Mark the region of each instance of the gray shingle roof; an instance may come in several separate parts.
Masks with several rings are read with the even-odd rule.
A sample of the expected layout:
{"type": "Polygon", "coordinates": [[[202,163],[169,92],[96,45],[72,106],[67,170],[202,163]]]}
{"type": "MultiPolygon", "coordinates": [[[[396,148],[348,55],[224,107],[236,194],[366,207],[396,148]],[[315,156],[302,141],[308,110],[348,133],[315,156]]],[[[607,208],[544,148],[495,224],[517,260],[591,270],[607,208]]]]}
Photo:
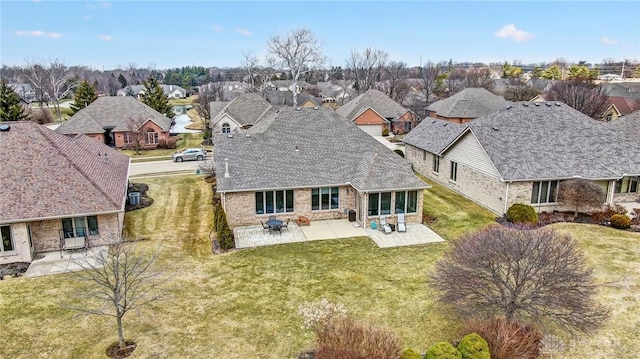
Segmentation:
{"type": "Polygon", "coordinates": [[[352,121],[367,108],[370,107],[382,116],[391,121],[395,121],[408,110],[393,100],[385,94],[378,90],[368,90],[368,91],[358,96],[337,109],[336,112],[342,116],[352,121]]]}
{"type": "Polygon", "coordinates": [[[440,116],[451,118],[477,118],[488,114],[499,109],[507,106],[511,103],[505,100],[502,96],[497,96],[483,88],[467,88],[462,91],[452,96],[429,105],[427,109],[436,113],[440,116]]]}
{"type": "MultiPolygon", "coordinates": [[[[523,103],[519,102],[468,123],[462,131],[471,131],[480,143],[504,180],[534,180],[570,178],[576,176],[592,179],[607,179],[618,178],[625,174],[640,173],[640,142],[627,139],[604,123],[597,121],[562,103],[523,103]]],[[[426,150],[437,149],[453,135],[441,130],[431,130],[432,124],[426,119],[408,135],[408,142],[426,150]],[[439,140],[424,138],[429,136],[440,137],[442,142],[439,140]]]]}
{"type": "Polygon", "coordinates": [[[215,118],[224,108],[226,106],[229,104],[229,101],[212,101],[214,102],[210,102],[209,107],[210,105],[210,116],[211,118],[215,118]]]}
{"type": "Polygon", "coordinates": [[[127,131],[127,123],[130,119],[145,118],[150,119],[157,124],[165,131],[169,131],[171,124],[171,120],[145,104],[132,97],[112,96],[99,97],[91,104],[74,115],[67,121],[60,126],[56,131],[65,134],[87,134],[104,133],[104,128],[113,127],[113,131],[127,131]]]}
{"type": "MultiPolygon", "coordinates": [[[[230,101],[218,114],[219,117],[222,113],[226,113],[230,116],[237,122],[242,125],[253,125],[259,120],[261,116],[269,110],[272,106],[267,100],[263,99],[260,95],[252,93],[247,94],[243,94],[230,101]]],[[[210,127],[213,127],[218,122],[216,118],[212,118],[210,127]]]]}
{"type": "Polygon", "coordinates": [[[466,124],[460,124],[438,119],[427,117],[417,126],[403,137],[403,142],[428,151],[429,152],[439,154],[468,127],[466,124]]]}
{"type": "MultiPolygon", "coordinates": [[[[615,131],[631,140],[640,143],[640,110],[631,113],[609,122],[606,124],[615,131]]],[[[639,158],[640,157],[640,153],[638,153],[639,158]]]]}
{"type": "Polygon", "coordinates": [[[129,158],[115,150],[88,137],[82,135],[72,138],[55,132],[45,127],[29,121],[23,122],[11,122],[9,131],[0,133],[0,161],[2,165],[0,200],[0,222],[13,222],[28,219],[94,214],[119,211],[123,210],[127,185],[129,158]]]}
{"type": "Polygon", "coordinates": [[[321,108],[317,110],[306,108],[298,110],[288,107],[284,107],[270,113],[249,131],[248,135],[235,135],[231,138],[221,135],[214,137],[214,160],[218,177],[217,188],[221,192],[341,185],[350,183],[360,191],[428,188],[426,184],[414,175],[409,163],[332,110],[321,108]],[[225,158],[228,158],[230,178],[225,178],[225,158]]]}

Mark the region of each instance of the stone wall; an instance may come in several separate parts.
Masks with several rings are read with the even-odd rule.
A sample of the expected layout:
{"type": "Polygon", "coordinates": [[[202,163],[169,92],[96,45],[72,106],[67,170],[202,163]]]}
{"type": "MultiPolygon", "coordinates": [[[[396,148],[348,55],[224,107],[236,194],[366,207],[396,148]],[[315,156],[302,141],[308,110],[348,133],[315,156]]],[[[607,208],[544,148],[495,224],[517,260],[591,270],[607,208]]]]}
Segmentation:
{"type": "Polygon", "coordinates": [[[14,250],[7,252],[0,252],[0,264],[5,264],[19,262],[31,262],[31,253],[28,238],[28,233],[26,223],[15,223],[10,225],[12,234],[14,250]]]}

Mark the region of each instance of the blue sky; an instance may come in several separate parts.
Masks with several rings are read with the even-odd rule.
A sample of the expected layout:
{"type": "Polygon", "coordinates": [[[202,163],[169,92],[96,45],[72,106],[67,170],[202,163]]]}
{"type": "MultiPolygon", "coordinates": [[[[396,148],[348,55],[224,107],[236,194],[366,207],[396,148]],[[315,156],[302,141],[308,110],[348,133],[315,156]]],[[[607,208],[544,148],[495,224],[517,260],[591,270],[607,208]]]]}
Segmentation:
{"type": "Polygon", "coordinates": [[[302,27],[310,29],[321,43],[328,64],[344,66],[350,51],[372,47],[389,52],[392,60],[403,61],[412,67],[430,59],[435,62],[446,60],[491,62],[520,60],[526,63],[550,62],[558,58],[574,61],[599,62],[606,58],[640,60],[640,1],[573,1],[569,2],[535,1],[468,2],[456,1],[322,1],[251,2],[245,1],[224,2],[218,1],[1,1],[0,59],[3,65],[22,65],[27,60],[57,58],[69,65],[82,65],[98,69],[111,69],[133,63],[141,67],[153,66],[158,69],[191,65],[212,66],[239,66],[243,53],[249,52],[260,57],[266,55],[266,43],[271,36],[302,27]]]}

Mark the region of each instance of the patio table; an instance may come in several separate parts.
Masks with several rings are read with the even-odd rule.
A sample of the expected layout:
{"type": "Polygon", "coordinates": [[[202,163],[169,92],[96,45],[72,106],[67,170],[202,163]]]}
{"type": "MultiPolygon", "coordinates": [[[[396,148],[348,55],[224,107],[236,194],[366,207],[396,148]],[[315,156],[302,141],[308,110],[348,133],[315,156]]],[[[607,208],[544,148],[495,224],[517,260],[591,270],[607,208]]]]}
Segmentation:
{"type": "Polygon", "coordinates": [[[270,232],[272,231],[276,231],[280,232],[282,223],[284,221],[275,219],[271,219],[267,221],[266,220],[265,224],[270,227],[270,232]]]}

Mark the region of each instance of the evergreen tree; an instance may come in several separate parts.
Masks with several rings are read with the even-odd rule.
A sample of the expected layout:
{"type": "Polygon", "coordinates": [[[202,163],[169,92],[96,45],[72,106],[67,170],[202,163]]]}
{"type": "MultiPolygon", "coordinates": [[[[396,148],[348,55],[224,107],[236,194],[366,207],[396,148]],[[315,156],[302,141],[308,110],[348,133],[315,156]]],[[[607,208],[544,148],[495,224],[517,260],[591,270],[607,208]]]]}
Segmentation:
{"type": "Polygon", "coordinates": [[[98,98],[97,94],[94,87],[87,81],[83,80],[80,84],[76,91],[74,95],[74,103],[70,107],[73,113],[74,114],[86,107],[98,98]]]}
{"type": "Polygon", "coordinates": [[[126,79],[123,75],[124,74],[120,73],[117,79],[121,86],[120,89],[125,88],[128,84],[127,80],[126,79]]]}
{"type": "Polygon", "coordinates": [[[141,98],[142,102],[171,119],[175,116],[173,112],[173,108],[169,103],[168,97],[164,93],[163,89],[155,78],[149,77],[143,84],[145,88],[144,92],[141,94],[141,98]]]}
{"type": "Polygon", "coordinates": [[[22,106],[20,98],[3,80],[0,85],[0,121],[19,121],[27,119],[27,115],[24,111],[24,107],[22,106]]]}

